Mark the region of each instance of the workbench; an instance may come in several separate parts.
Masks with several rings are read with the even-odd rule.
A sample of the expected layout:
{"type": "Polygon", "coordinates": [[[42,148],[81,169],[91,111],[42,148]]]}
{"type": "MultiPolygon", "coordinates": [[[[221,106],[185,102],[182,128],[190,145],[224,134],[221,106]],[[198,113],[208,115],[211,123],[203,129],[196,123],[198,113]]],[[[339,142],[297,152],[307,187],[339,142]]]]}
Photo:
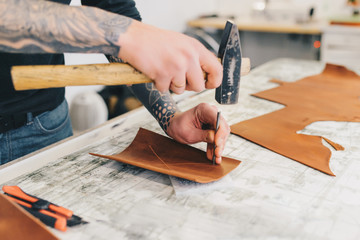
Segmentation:
{"type": "MultiPolygon", "coordinates": [[[[70,209],[90,223],[70,228],[65,232],[51,229],[60,239],[239,239],[360,239],[360,123],[342,122],[316,122],[303,129],[300,133],[320,135],[344,146],[344,151],[332,151],[330,166],[336,177],[330,176],[275,153],[235,135],[229,137],[224,154],[243,162],[227,176],[231,179],[222,188],[209,191],[195,191],[190,194],[176,195],[168,176],[110,160],[92,156],[87,153],[113,154],[120,152],[129,145],[140,127],[163,134],[157,123],[143,107],[134,111],[111,120],[100,126],[1,167],[0,172],[0,185],[17,185],[27,192],[70,209]]],[[[218,106],[229,125],[283,108],[282,105],[253,97],[249,94],[278,86],[268,81],[273,78],[291,82],[307,76],[320,73],[324,67],[322,62],[288,59],[277,59],[256,68],[247,76],[242,78],[239,103],[235,105],[220,106],[215,103],[213,89],[178,102],[180,109],[186,110],[202,102],[208,102],[218,106]]],[[[194,146],[205,150],[206,145],[201,143],[194,146]]],[[[360,69],[353,69],[359,74],[360,69]]]]}
{"type": "MultiPolygon", "coordinates": [[[[263,19],[258,20],[251,18],[237,18],[232,21],[237,25],[239,31],[255,31],[260,32],[283,33],[306,34],[321,34],[324,27],[329,25],[321,21],[304,23],[301,24],[290,21],[274,21],[263,19]]],[[[195,19],[188,21],[187,25],[191,27],[200,28],[207,28],[224,29],[225,24],[227,20],[226,18],[218,17],[212,17],[210,18],[201,18],[195,19]]]]}
{"type": "MultiPolygon", "coordinates": [[[[252,67],[256,67],[276,58],[294,58],[312,60],[320,60],[320,47],[323,28],[328,25],[325,21],[315,20],[302,23],[298,23],[291,19],[282,21],[268,19],[263,17],[238,17],[232,20],[238,27],[240,35],[242,50],[242,55],[250,58],[252,63],[252,67]]],[[[199,32],[205,32],[201,35],[210,35],[216,38],[221,35],[222,30],[224,27],[227,19],[223,17],[211,17],[207,18],[200,18],[187,21],[188,31],[199,32]]]]}

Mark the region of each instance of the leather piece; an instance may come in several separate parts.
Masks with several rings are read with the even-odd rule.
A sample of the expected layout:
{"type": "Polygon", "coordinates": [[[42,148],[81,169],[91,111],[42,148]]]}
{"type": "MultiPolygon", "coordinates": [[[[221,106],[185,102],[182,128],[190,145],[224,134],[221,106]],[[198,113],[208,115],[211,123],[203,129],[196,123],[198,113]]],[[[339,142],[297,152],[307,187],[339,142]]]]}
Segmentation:
{"type": "Polygon", "coordinates": [[[232,125],[231,132],[271,150],[313,168],[333,176],[335,176],[329,166],[331,151],[322,144],[322,138],[337,150],[345,150],[342,146],[320,136],[313,136],[295,133],[316,121],[343,121],[360,122],[360,76],[342,66],[327,64],[324,70],[321,74],[310,76],[294,82],[283,82],[276,80],[271,81],[281,84],[281,86],[254,94],[254,96],[282,104],[287,105],[283,109],[232,125]]]}
{"type": "Polygon", "coordinates": [[[30,214],[19,206],[8,199],[6,197],[4,194],[0,194],[0,235],[2,240],[27,239],[48,240],[59,239],[49,231],[46,226],[37,219],[30,214]]]}
{"type": "Polygon", "coordinates": [[[150,170],[170,175],[182,178],[201,183],[205,183],[212,182],[221,178],[237,167],[240,163],[240,161],[225,157],[222,158],[222,164],[218,165],[212,165],[212,162],[206,158],[206,153],[193,147],[179,143],[169,138],[142,128],[140,128],[133,142],[121,153],[113,155],[105,155],[90,153],[92,155],[106,158],[129,164],[150,170]]]}

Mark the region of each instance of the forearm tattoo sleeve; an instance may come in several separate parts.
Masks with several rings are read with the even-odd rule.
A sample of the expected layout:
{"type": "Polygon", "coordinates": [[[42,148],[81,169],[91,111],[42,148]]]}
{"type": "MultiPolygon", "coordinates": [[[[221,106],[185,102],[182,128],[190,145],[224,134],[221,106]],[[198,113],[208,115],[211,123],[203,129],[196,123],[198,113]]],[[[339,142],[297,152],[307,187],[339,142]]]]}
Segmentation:
{"type": "Polygon", "coordinates": [[[166,134],[170,124],[170,120],[174,117],[176,112],[179,111],[175,102],[171,96],[169,92],[162,93],[156,89],[154,83],[148,83],[144,84],[137,84],[132,86],[131,88],[134,93],[149,111],[153,115],[160,125],[166,134]]]}
{"type": "Polygon", "coordinates": [[[18,53],[61,53],[68,52],[91,53],[103,53],[118,56],[120,49],[116,44],[121,34],[127,31],[129,26],[133,20],[127,17],[112,13],[93,7],[78,6],[78,7],[40,0],[0,0],[0,51],[18,53]]]}
{"type": "MultiPolygon", "coordinates": [[[[176,115],[174,114],[180,110],[178,108],[169,91],[168,92],[162,93],[156,89],[154,83],[148,83],[144,84],[136,84],[131,86],[130,88],[136,96],[143,104],[147,109],[154,117],[158,122],[161,127],[166,134],[168,128],[170,124],[170,120],[176,115]]],[[[112,56],[105,55],[110,62],[123,62],[119,58],[112,56]]]]}

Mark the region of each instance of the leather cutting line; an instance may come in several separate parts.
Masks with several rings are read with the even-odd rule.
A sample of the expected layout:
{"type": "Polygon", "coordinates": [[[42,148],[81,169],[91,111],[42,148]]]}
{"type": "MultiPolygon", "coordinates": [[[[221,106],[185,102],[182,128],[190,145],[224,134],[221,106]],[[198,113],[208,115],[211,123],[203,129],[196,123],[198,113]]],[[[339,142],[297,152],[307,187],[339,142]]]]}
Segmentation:
{"type": "Polygon", "coordinates": [[[172,169],[159,157],[151,146],[152,145],[148,145],[149,147],[157,158],[165,165],[168,169],[173,171],[173,169],[172,169]]]}

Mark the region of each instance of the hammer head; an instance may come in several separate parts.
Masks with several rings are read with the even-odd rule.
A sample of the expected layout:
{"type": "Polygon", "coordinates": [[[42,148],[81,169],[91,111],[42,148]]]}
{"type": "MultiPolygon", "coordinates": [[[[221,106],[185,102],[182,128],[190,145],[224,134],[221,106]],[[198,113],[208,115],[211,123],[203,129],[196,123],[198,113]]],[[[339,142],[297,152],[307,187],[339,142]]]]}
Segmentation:
{"type": "Polygon", "coordinates": [[[241,67],[242,61],[240,41],[239,32],[237,27],[233,22],[227,21],[222,37],[221,42],[219,47],[218,56],[221,60],[223,67],[223,77],[222,84],[216,89],[216,93],[215,98],[219,104],[235,104],[238,102],[239,92],[239,88],[241,72],[241,67]]]}

